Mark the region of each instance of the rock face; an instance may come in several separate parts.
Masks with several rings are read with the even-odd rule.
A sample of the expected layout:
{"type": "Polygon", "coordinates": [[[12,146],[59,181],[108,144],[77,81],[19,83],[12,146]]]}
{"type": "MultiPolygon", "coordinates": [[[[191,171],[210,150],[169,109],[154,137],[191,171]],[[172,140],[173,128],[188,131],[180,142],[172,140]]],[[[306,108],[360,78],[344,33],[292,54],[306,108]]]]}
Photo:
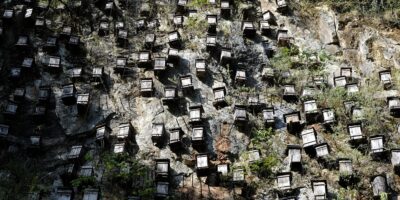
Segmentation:
{"type": "Polygon", "coordinates": [[[336,44],[338,45],[339,43],[337,32],[337,26],[338,22],[336,16],[336,14],[331,10],[327,7],[325,6],[321,8],[320,7],[319,11],[318,32],[320,41],[325,45],[336,44]]]}

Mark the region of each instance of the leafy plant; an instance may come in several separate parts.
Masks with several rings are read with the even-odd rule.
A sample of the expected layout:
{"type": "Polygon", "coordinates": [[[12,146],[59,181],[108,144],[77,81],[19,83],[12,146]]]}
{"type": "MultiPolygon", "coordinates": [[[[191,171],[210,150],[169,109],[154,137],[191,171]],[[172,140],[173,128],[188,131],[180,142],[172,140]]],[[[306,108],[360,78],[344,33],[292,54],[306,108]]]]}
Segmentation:
{"type": "Polygon", "coordinates": [[[321,51],[318,55],[319,59],[321,62],[325,62],[333,59],[331,55],[327,54],[325,51],[321,51]]]}
{"type": "Polygon", "coordinates": [[[388,194],[386,192],[382,192],[381,194],[380,192],[380,200],[388,200],[388,194]]]}
{"type": "Polygon", "coordinates": [[[358,195],[358,191],[355,189],[350,189],[340,188],[337,194],[337,200],[353,200],[357,199],[358,195]]]}
{"type": "Polygon", "coordinates": [[[274,69],[281,70],[281,71],[290,69],[292,65],[292,61],[290,58],[290,49],[285,47],[283,48],[279,48],[276,54],[270,61],[271,67],[272,65],[274,69]]]}
{"type": "Polygon", "coordinates": [[[273,168],[279,164],[280,163],[278,158],[276,155],[272,155],[272,154],[255,162],[250,165],[250,168],[252,172],[256,172],[260,175],[264,177],[271,177],[273,173],[273,168]]]}
{"type": "Polygon", "coordinates": [[[87,185],[94,186],[96,184],[96,180],[95,177],[91,176],[81,176],[83,177],[79,177],[71,181],[72,186],[74,187],[89,186],[87,185]]]}
{"type": "Polygon", "coordinates": [[[318,94],[317,97],[318,103],[319,101],[321,105],[322,103],[322,107],[328,107],[337,109],[343,107],[343,106],[342,102],[346,100],[347,92],[343,87],[336,87],[334,88],[329,88],[323,89],[323,92],[318,94]]]}
{"type": "Polygon", "coordinates": [[[238,92],[249,92],[247,93],[251,92],[254,92],[255,89],[253,88],[243,86],[239,86],[237,89],[238,92]]]}
{"type": "Polygon", "coordinates": [[[2,181],[0,184],[0,197],[5,197],[5,198],[9,197],[11,199],[23,199],[20,195],[26,193],[26,191],[35,191],[39,189],[40,180],[41,174],[38,172],[39,166],[29,160],[22,159],[17,156],[8,160],[4,158],[4,163],[0,166],[0,170],[3,174],[2,181]],[[4,173],[9,174],[9,176],[4,176],[4,173]]]}
{"type": "MultiPolygon", "coordinates": [[[[297,55],[297,50],[293,50],[292,48],[283,47],[278,49],[276,55],[270,60],[270,64],[274,70],[275,70],[280,74],[283,72],[291,71],[291,73],[294,73],[294,70],[290,70],[294,64],[295,63],[291,56],[293,55],[297,55]]],[[[283,77],[279,76],[277,78],[279,79],[276,81],[280,83],[284,81],[288,83],[295,81],[296,80],[283,80],[283,77]]],[[[288,78],[291,79],[289,78],[294,78],[296,77],[292,76],[288,78]]]]}
{"type": "Polygon", "coordinates": [[[69,2],[66,0],[60,1],[62,0],[51,0],[50,3],[50,7],[55,8],[59,8],[57,7],[63,4],[65,5],[65,4],[69,2]]]}
{"type": "Polygon", "coordinates": [[[89,152],[85,154],[84,159],[87,161],[93,161],[93,155],[89,152]]]}
{"type": "Polygon", "coordinates": [[[142,189],[138,191],[138,195],[141,197],[145,199],[151,199],[153,196],[155,191],[154,187],[149,187],[142,189]]]}
{"type": "Polygon", "coordinates": [[[171,78],[172,77],[168,77],[168,81],[169,81],[176,85],[178,83],[178,79],[176,75],[175,75],[171,78]]]}
{"type": "Polygon", "coordinates": [[[253,130],[253,135],[252,142],[255,143],[265,142],[266,141],[274,135],[274,132],[272,128],[267,128],[269,129],[258,129],[254,131],[253,130]]]}
{"type": "Polygon", "coordinates": [[[205,19],[195,16],[191,17],[189,17],[185,22],[186,29],[188,33],[188,35],[191,35],[199,37],[204,37],[207,31],[207,24],[205,20],[205,19]]]}
{"type": "Polygon", "coordinates": [[[120,154],[106,154],[102,157],[105,169],[105,176],[111,180],[116,181],[122,185],[130,185],[132,181],[137,179],[140,177],[144,176],[147,169],[147,167],[143,165],[137,160],[133,157],[126,153],[120,154]]]}
{"type": "Polygon", "coordinates": [[[209,4],[208,0],[191,0],[188,5],[188,7],[199,8],[201,8],[207,6],[209,4]]]}

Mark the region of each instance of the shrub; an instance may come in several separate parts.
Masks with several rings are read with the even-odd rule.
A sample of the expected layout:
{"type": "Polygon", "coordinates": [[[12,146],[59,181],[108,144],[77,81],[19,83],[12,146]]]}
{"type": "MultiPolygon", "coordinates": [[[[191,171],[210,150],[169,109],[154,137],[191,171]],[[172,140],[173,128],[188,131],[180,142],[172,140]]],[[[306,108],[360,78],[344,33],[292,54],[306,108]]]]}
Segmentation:
{"type": "Polygon", "coordinates": [[[270,60],[270,63],[275,69],[283,71],[286,70],[290,69],[292,65],[292,62],[290,58],[290,49],[288,48],[279,48],[276,55],[270,60]]]}
{"type": "Polygon", "coordinates": [[[382,192],[381,194],[380,192],[380,200],[388,200],[388,194],[386,192],[382,192]]]}
{"type": "Polygon", "coordinates": [[[96,183],[96,181],[95,177],[91,176],[87,177],[79,177],[71,181],[72,186],[75,187],[79,187],[77,188],[84,186],[94,186],[96,183]]]}
{"type": "Polygon", "coordinates": [[[317,99],[320,104],[322,104],[322,107],[328,107],[337,109],[343,107],[343,101],[346,100],[346,94],[347,94],[346,90],[342,87],[337,87],[333,88],[328,88],[326,89],[322,92],[317,95],[317,99]]]}
{"type": "Polygon", "coordinates": [[[349,190],[351,189],[340,188],[337,195],[337,199],[340,200],[353,199],[357,199],[358,195],[358,191],[355,189],[353,189],[349,190]]]}
{"type": "Polygon", "coordinates": [[[273,168],[279,164],[280,163],[278,157],[275,155],[268,155],[268,156],[251,164],[250,167],[251,171],[254,172],[258,173],[260,176],[265,177],[271,177],[273,173],[273,168]]]}
{"type": "Polygon", "coordinates": [[[132,181],[137,179],[142,176],[143,176],[147,168],[143,165],[137,160],[133,157],[126,153],[121,154],[105,154],[103,157],[103,161],[105,169],[105,175],[108,179],[112,180],[117,181],[122,185],[129,185],[132,181]]]}
{"type": "Polygon", "coordinates": [[[149,188],[145,188],[138,191],[138,195],[143,198],[146,199],[152,199],[152,198],[154,194],[155,190],[153,187],[147,187],[149,188]]]}
{"type": "Polygon", "coordinates": [[[193,17],[189,17],[186,21],[186,28],[188,35],[193,35],[199,37],[204,37],[207,31],[207,24],[205,20],[205,19],[195,16],[193,17]]]}
{"type": "Polygon", "coordinates": [[[324,51],[321,51],[318,55],[318,57],[321,62],[325,62],[333,59],[331,56],[324,51]]]}
{"type": "Polygon", "coordinates": [[[209,4],[208,0],[193,0],[189,2],[188,7],[199,8],[204,7],[209,4]]]}
{"type": "Polygon", "coordinates": [[[84,159],[87,161],[93,161],[93,159],[94,159],[92,154],[89,152],[85,154],[84,159]]]}
{"type": "Polygon", "coordinates": [[[274,135],[274,130],[271,128],[267,128],[269,129],[258,129],[254,131],[253,130],[253,135],[252,142],[256,143],[268,141],[267,140],[270,138],[274,135]]]}

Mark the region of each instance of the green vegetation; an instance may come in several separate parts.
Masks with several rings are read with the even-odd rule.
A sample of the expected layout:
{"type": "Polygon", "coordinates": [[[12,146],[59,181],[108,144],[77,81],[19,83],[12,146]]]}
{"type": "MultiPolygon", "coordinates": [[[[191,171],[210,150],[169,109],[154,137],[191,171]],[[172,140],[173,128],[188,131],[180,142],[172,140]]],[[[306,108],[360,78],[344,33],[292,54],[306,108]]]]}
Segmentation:
{"type": "Polygon", "coordinates": [[[400,9],[400,2],[396,0],[381,1],[375,0],[305,0],[301,1],[302,4],[313,5],[317,4],[321,5],[323,4],[332,7],[336,11],[341,13],[348,12],[355,10],[362,12],[370,12],[381,13],[386,10],[391,10],[400,9]]]}
{"type": "Polygon", "coordinates": [[[146,171],[147,168],[143,165],[139,163],[140,162],[128,154],[127,153],[123,153],[121,154],[105,154],[103,157],[103,161],[105,169],[105,176],[110,179],[113,180],[117,181],[122,185],[130,185],[127,183],[130,183],[140,177],[143,176],[146,171]]]}
{"type": "Polygon", "coordinates": [[[48,4],[50,8],[57,9],[59,6],[71,4],[70,3],[73,1],[69,0],[39,0],[39,4],[46,5],[48,4]]]}
{"type": "Polygon", "coordinates": [[[294,51],[293,54],[291,48],[286,48],[286,47],[284,48],[279,48],[277,51],[276,55],[272,58],[270,59],[270,63],[275,69],[282,70],[287,70],[291,68],[292,66],[292,61],[289,57],[295,53],[294,51]]]}
{"type": "Polygon", "coordinates": [[[321,51],[318,55],[320,61],[322,62],[326,62],[333,59],[333,57],[325,52],[326,51],[321,51]]]}
{"type": "Polygon", "coordinates": [[[94,159],[92,154],[89,152],[87,152],[84,157],[85,160],[88,161],[93,161],[93,159],[94,159]]]}
{"type": "Polygon", "coordinates": [[[344,200],[351,199],[351,200],[359,198],[358,197],[358,191],[355,189],[350,189],[340,188],[337,194],[337,200],[344,200]]]}
{"type": "Polygon", "coordinates": [[[270,59],[270,65],[279,73],[286,72],[290,71],[291,76],[284,78],[280,76],[277,77],[277,83],[295,83],[300,81],[304,81],[304,77],[319,75],[325,76],[324,65],[333,58],[324,51],[318,51],[304,50],[300,51],[298,47],[293,45],[289,48],[285,47],[279,48],[273,58],[270,59]]]}
{"type": "MultiPolygon", "coordinates": [[[[39,6],[41,4],[49,4],[50,2],[50,0],[39,0],[38,2],[39,6]]],[[[54,2],[58,2],[55,0],[54,0],[54,2]]]]}
{"type": "Polygon", "coordinates": [[[195,17],[189,17],[185,22],[185,29],[186,31],[184,32],[185,38],[187,42],[186,47],[195,51],[199,50],[199,46],[200,44],[198,38],[204,38],[206,33],[207,33],[207,25],[206,20],[197,16],[193,16],[195,17]]]}
{"type": "Polygon", "coordinates": [[[218,26],[219,30],[223,33],[224,37],[228,37],[226,38],[230,37],[231,31],[231,24],[229,24],[229,23],[225,21],[220,21],[222,22],[219,22],[218,26]]]}
{"type": "Polygon", "coordinates": [[[154,196],[155,188],[151,187],[147,187],[149,188],[145,188],[137,191],[139,192],[135,193],[134,194],[134,195],[138,195],[141,196],[141,197],[146,199],[149,198],[149,199],[154,196]]]}
{"type": "Polygon", "coordinates": [[[243,92],[250,93],[255,92],[255,88],[253,88],[242,86],[240,86],[237,88],[237,92],[243,92]]]}
{"type": "Polygon", "coordinates": [[[195,17],[189,17],[185,22],[186,29],[188,33],[188,35],[193,35],[199,37],[204,37],[207,31],[207,25],[206,20],[197,16],[193,16],[195,17]]]}
{"type": "Polygon", "coordinates": [[[238,169],[236,168],[244,169],[246,175],[250,175],[249,177],[256,175],[261,178],[267,178],[262,180],[267,182],[269,178],[273,177],[275,169],[274,168],[278,166],[281,162],[278,155],[277,150],[272,147],[273,139],[275,135],[273,129],[269,128],[270,129],[257,129],[253,130],[251,142],[250,146],[255,149],[259,149],[261,153],[261,157],[259,160],[249,163],[249,152],[244,152],[240,154],[240,162],[235,162],[235,165],[232,166],[232,169],[238,169]]]}
{"type": "Polygon", "coordinates": [[[396,69],[397,68],[393,68],[391,69],[392,79],[393,83],[395,87],[400,86],[400,70],[396,69]]]}
{"type": "Polygon", "coordinates": [[[39,167],[31,162],[30,160],[23,160],[18,157],[14,157],[9,160],[8,161],[4,160],[0,168],[1,175],[0,188],[0,197],[4,197],[6,199],[22,199],[21,195],[25,194],[26,192],[33,191],[37,191],[41,189],[40,182],[40,175],[37,170],[39,167]]]}
{"type": "Polygon", "coordinates": [[[360,85],[360,91],[355,94],[348,94],[345,88],[341,87],[327,88],[322,88],[322,92],[317,95],[316,98],[319,103],[321,107],[330,108],[334,108],[338,119],[339,119],[342,124],[346,124],[352,121],[358,119],[351,119],[349,114],[345,112],[344,106],[343,102],[348,101],[354,101],[358,107],[361,107],[363,115],[361,119],[364,121],[364,127],[367,133],[375,134],[385,132],[390,132],[392,129],[393,123],[390,122],[390,118],[387,112],[382,109],[386,107],[385,100],[376,96],[381,91],[383,91],[383,87],[377,79],[369,79],[366,84],[360,85]],[[371,91],[375,92],[371,96],[371,91]]]}
{"type": "Polygon", "coordinates": [[[178,79],[177,75],[175,75],[171,78],[172,77],[168,77],[168,81],[169,81],[174,84],[178,84],[178,79]]]}
{"type": "MultiPolygon", "coordinates": [[[[319,92],[314,97],[318,103],[318,108],[331,108],[335,109],[335,113],[338,123],[332,127],[333,134],[325,134],[321,131],[330,146],[336,149],[335,158],[340,157],[350,158],[356,165],[362,163],[370,162],[371,164],[362,168],[358,171],[360,176],[363,177],[373,173],[377,166],[377,163],[371,162],[371,157],[364,152],[368,145],[360,145],[356,148],[352,147],[348,142],[349,138],[346,128],[347,124],[357,121],[361,121],[363,125],[363,132],[365,137],[378,134],[386,134],[395,132],[396,122],[389,114],[385,100],[385,92],[378,75],[375,73],[358,81],[358,77],[354,77],[352,81],[359,83],[359,91],[355,93],[348,93],[345,87],[331,87],[326,85],[322,85],[319,92]],[[354,101],[356,106],[362,109],[362,117],[355,119],[352,118],[351,113],[347,113],[343,103],[346,101],[354,101]]],[[[309,82],[310,78],[314,76],[326,76],[325,66],[336,58],[323,51],[304,50],[300,50],[293,48],[278,48],[275,56],[270,61],[271,67],[279,73],[290,71],[290,77],[278,77],[276,82],[281,83],[293,83],[300,88],[309,82]]],[[[262,154],[267,156],[249,166],[252,172],[256,172],[259,176],[268,177],[274,173],[275,162],[279,164],[279,157],[273,155],[279,155],[268,147],[274,145],[274,133],[263,129],[253,131],[251,144],[255,148],[267,152],[262,154]]],[[[354,185],[350,189],[341,188],[337,195],[337,199],[355,199],[365,196],[364,192],[358,192],[369,186],[362,182],[354,185]]],[[[393,82],[396,88],[400,83],[400,71],[393,69],[392,72],[393,82]]],[[[353,183],[355,177],[351,175],[340,174],[342,181],[346,182],[353,183]]],[[[265,94],[270,95],[274,94],[273,89],[279,87],[271,87],[266,89],[265,94]]],[[[312,168],[317,167],[312,164],[306,167],[312,168]]],[[[357,71],[357,66],[352,67],[357,71]]],[[[385,144],[385,146],[390,146],[390,144],[385,144]]]]}
{"type": "Polygon", "coordinates": [[[190,2],[189,0],[188,7],[197,8],[201,8],[207,6],[209,4],[208,0],[191,0],[190,2]]]}
{"type": "Polygon", "coordinates": [[[254,131],[253,130],[252,137],[251,142],[252,142],[254,146],[262,147],[259,145],[262,145],[269,141],[269,140],[275,133],[273,129],[271,128],[267,128],[269,129],[258,129],[254,131]]]}
{"type": "MultiPolygon", "coordinates": [[[[322,50],[320,51],[316,51],[304,49],[300,51],[300,50],[297,46],[293,45],[289,48],[285,47],[279,49],[277,59],[279,60],[286,59],[293,60],[289,58],[294,56],[298,58],[298,62],[299,62],[301,66],[305,66],[305,67],[310,70],[314,70],[313,69],[309,69],[309,67],[312,67],[314,63],[320,62],[318,64],[319,68],[320,67],[325,63],[333,59],[333,57],[322,50]]],[[[295,67],[293,61],[289,67],[295,67]]],[[[274,56],[273,60],[276,57],[274,56]]]]}
{"type": "Polygon", "coordinates": [[[79,188],[85,186],[95,186],[96,184],[96,180],[94,176],[81,176],[83,177],[79,177],[71,181],[71,185],[74,187],[78,187],[79,188]]]}
{"type": "Polygon", "coordinates": [[[316,97],[317,101],[320,103],[321,107],[330,108],[335,108],[335,111],[341,115],[339,116],[344,116],[345,114],[344,106],[343,105],[343,101],[346,100],[346,95],[347,93],[344,87],[335,87],[333,88],[323,88],[323,92],[319,93],[316,97]]]}
{"type": "Polygon", "coordinates": [[[363,110],[363,117],[366,121],[365,125],[365,129],[367,133],[374,134],[382,133],[388,131],[389,127],[386,126],[391,124],[390,123],[386,123],[389,118],[389,113],[382,110],[387,106],[384,100],[373,96],[375,95],[370,92],[374,91],[375,94],[380,91],[382,91],[382,86],[380,89],[372,84],[368,84],[361,88],[360,93],[356,98],[360,104],[363,110]]]}
{"type": "Polygon", "coordinates": [[[261,149],[267,156],[260,159],[260,160],[256,161],[249,166],[250,170],[257,173],[261,176],[264,177],[271,177],[273,174],[273,168],[277,166],[281,163],[277,154],[271,147],[272,142],[272,138],[275,134],[275,133],[272,128],[267,128],[269,129],[257,129],[253,131],[252,135],[251,144],[252,144],[254,148],[261,149]]]}
{"type": "MultiPolygon", "coordinates": [[[[280,74],[283,72],[286,72],[290,70],[288,69],[291,69],[293,65],[293,60],[291,59],[292,51],[291,53],[291,48],[279,48],[276,54],[270,61],[270,65],[271,65],[273,69],[277,70],[277,73],[280,74]]],[[[288,78],[284,79],[283,78],[281,75],[277,76],[277,82],[280,83],[284,82],[287,83],[291,83],[297,81],[294,79],[296,78],[292,76],[288,78]]]]}
{"type": "Polygon", "coordinates": [[[104,176],[112,183],[117,183],[120,187],[129,189],[133,189],[133,194],[138,195],[145,199],[150,199],[154,193],[154,189],[152,180],[143,179],[143,177],[146,177],[146,173],[150,171],[148,167],[142,164],[135,158],[127,153],[117,154],[111,154],[107,153],[102,156],[102,160],[104,165],[105,171],[104,176]],[[138,180],[143,180],[143,184],[139,184],[139,185],[134,182],[138,180]]]}
{"type": "Polygon", "coordinates": [[[381,194],[380,192],[380,200],[388,200],[389,198],[387,193],[386,192],[382,192],[381,194]]]}
{"type": "Polygon", "coordinates": [[[273,173],[273,168],[277,166],[280,162],[278,157],[276,155],[272,155],[272,154],[255,162],[249,165],[250,169],[253,172],[257,172],[260,176],[265,177],[272,177],[273,173]]]}
{"type": "Polygon", "coordinates": [[[348,14],[353,15],[359,17],[364,17],[360,20],[368,21],[369,24],[377,26],[386,25],[393,27],[400,27],[400,1],[396,0],[389,0],[385,1],[377,0],[304,0],[295,2],[292,0],[291,5],[292,9],[296,10],[301,16],[306,17],[315,17],[315,7],[326,5],[336,12],[342,14],[348,14]]]}

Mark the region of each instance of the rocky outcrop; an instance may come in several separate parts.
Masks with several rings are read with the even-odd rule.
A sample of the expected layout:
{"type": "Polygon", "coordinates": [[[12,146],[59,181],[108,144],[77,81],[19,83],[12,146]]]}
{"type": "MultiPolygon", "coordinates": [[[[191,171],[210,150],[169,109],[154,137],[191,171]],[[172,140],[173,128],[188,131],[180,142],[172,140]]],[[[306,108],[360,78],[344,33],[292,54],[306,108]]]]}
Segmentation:
{"type": "Polygon", "coordinates": [[[337,24],[338,24],[337,18],[335,12],[331,10],[326,6],[323,6],[318,9],[319,16],[318,23],[318,28],[319,40],[325,45],[340,45],[337,33],[338,28],[337,24]]]}

